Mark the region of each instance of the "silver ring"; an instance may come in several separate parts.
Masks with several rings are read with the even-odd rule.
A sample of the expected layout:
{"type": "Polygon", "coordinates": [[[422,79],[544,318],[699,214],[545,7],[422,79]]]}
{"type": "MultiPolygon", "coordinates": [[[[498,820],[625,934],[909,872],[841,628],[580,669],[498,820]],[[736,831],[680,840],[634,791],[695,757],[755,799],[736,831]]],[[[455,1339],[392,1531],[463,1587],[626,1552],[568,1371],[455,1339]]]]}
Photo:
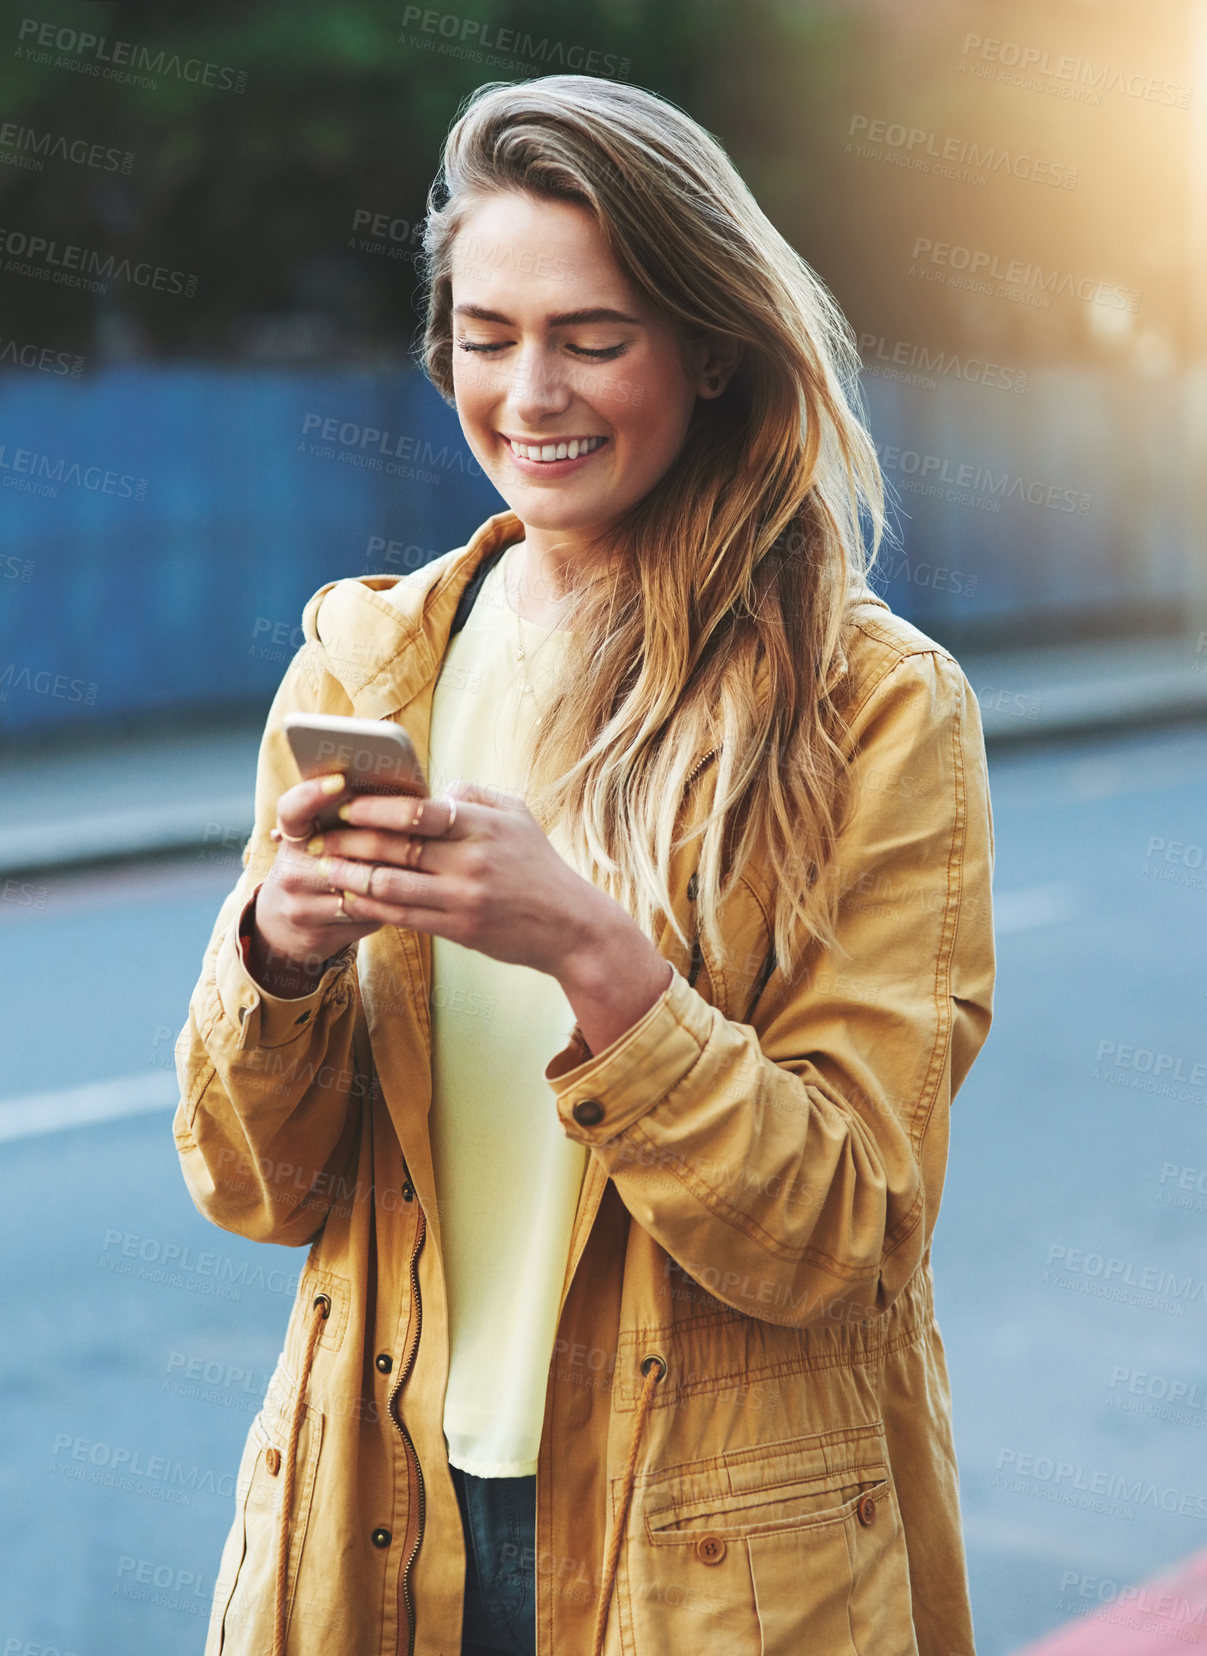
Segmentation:
{"type": "Polygon", "coordinates": [[[378,900],[374,897],[373,888],[373,882],[376,875],[380,870],[381,865],[373,864],[370,868],[367,881],[365,896],[371,900],[378,900]]]}
{"type": "Polygon", "coordinates": [[[338,901],[334,916],[335,920],[355,923],[355,917],[347,913],[344,904],[345,897],[352,894],[346,891],[342,891],[338,893],[338,901]]]}

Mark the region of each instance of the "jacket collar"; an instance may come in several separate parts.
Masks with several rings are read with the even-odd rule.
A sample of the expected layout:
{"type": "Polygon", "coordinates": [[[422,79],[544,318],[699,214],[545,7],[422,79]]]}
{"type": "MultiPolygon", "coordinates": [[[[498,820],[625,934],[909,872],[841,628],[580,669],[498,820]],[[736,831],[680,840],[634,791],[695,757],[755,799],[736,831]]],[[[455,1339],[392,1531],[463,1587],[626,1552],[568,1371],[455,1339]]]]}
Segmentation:
{"type": "MultiPolygon", "coordinates": [[[[405,709],[436,679],[446,651],[459,599],[481,562],[497,549],[523,538],[523,525],[517,514],[509,510],[489,516],[465,545],[436,558],[408,576],[372,576],[339,580],[322,586],[303,610],[303,629],[306,639],[322,651],[322,665],[343,687],[358,717],[385,719],[405,709]]],[[[866,584],[852,595],[851,603],[889,608],[866,584]]],[[[826,682],[830,689],[847,672],[847,664],[841,653],[826,682]]],[[[766,662],[760,664],[759,683],[766,679],[766,662]]]]}
{"type": "Polygon", "coordinates": [[[308,603],[303,614],[303,635],[321,651],[322,665],[343,687],[358,717],[386,718],[404,709],[436,678],[447,647],[459,599],[480,563],[493,551],[523,537],[523,526],[515,512],[507,511],[489,517],[465,545],[435,559],[408,576],[375,576],[339,580],[323,586],[308,603]]]}

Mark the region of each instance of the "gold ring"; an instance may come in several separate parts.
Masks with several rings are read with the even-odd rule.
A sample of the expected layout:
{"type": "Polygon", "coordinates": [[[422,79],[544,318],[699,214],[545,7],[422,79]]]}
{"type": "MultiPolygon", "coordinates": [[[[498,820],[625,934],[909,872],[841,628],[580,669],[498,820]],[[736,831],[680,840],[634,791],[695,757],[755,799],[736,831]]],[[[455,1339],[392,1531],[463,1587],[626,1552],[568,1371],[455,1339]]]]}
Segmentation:
{"type": "Polygon", "coordinates": [[[412,828],[418,825],[422,817],[424,809],[425,801],[420,800],[417,810],[412,820],[412,828]]]}
{"type": "Polygon", "coordinates": [[[420,871],[420,860],[425,844],[425,840],[412,838],[409,842],[406,854],[406,865],[408,869],[420,871]]]}
{"type": "Polygon", "coordinates": [[[334,920],[355,922],[355,917],[347,913],[344,904],[345,897],[353,894],[346,891],[341,891],[338,895],[338,901],[334,916],[334,920]]]}
{"type": "Polygon", "coordinates": [[[291,836],[285,833],[279,826],[275,826],[270,832],[270,839],[276,842],[285,841],[291,843],[307,843],[313,836],[313,822],[309,831],[298,836],[291,836]]]}
{"type": "Polygon", "coordinates": [[[449,822],[446,828],[445,833],[451,832],[456,820],[457,803],[455,798],[449,797],[445,800],[449,804],[450,810],[450,815],[449,822]]]}
{"type": "Polygon", "coordinates": [[[373,881],[375,876],[380,869],[381,865],[374,864],[370,866],[366,888],[364,895],[371,900],[376,901],[373,894],[373,881]]]}

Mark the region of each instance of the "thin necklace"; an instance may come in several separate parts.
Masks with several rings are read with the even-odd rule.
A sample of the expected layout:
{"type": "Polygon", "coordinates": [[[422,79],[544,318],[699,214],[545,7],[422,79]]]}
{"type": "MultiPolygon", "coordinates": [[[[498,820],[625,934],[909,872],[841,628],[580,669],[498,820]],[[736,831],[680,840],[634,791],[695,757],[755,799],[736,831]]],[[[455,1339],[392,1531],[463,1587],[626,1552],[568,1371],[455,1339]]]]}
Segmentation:
{"type": "MultiPolygon", "coordinates": [[[[542,719],[542,714],[536,710],[535,695],[528,668],[528,654],[523,641],[522,619],[518,607],[510,601],[507,591],[507,571],[504,569],[504,599],[513,610],[515,618],[517,639],[516,661],[523,667],[523,682],[520,695],[529,697],[534,719],[538,725],[542,719]]],[[[546,629],[544,636],[536,647],[534,654],[548,641],[554,631],[558,630],[555,625],[546,629]]]]}

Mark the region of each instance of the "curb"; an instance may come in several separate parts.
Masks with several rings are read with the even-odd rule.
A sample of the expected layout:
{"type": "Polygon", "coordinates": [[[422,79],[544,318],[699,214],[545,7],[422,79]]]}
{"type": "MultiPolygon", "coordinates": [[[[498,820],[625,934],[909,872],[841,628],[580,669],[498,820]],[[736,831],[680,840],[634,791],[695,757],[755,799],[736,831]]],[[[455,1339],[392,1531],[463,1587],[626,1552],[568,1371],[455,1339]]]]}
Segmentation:
{"type": "MultiPolygon", "coordinates": [[[[1153,664],[1153,646],[1131,649],[1135,664],[1120,672],[1116,653],[1081,645],[1066,652],[1060,664],[1066,674],[1080,653],[1083,676],[1055,679],[1050,651],[966,660],[960,663],[978,699],[987,751],[1013,751],[1025,745],[1154,726],[1207,721],[1207,675],[1184,665],[1153,664]]],[[[41,820],[0,823],[0,883],[58,872],[216,850],[236,859],[252,826],[252,782],[256,740],[245,731],[232,734],[223,748],[228,760],[220,791],[190,790],[190,797],[148,805],[43,814],[41,820]],[[239,769],[247,768],[246,785],[237,791],[229,787],[235,757],[239,769]]],[[[155,765],[156,746],[147,747],[147,766],[155,765]]],[[[158,739],[160,753],[171,746],[158,739]]]]}

